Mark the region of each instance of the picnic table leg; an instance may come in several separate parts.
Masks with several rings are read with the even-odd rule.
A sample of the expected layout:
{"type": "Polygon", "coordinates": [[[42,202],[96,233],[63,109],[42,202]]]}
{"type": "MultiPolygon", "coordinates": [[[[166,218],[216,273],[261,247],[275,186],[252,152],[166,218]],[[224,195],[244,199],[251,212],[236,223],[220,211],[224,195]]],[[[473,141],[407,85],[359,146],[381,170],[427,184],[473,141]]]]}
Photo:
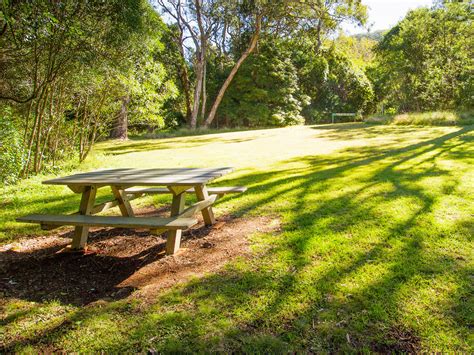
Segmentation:
{"type": "Polygon", "coordinates": [[[111,186],[112,191],[116,199],[117,199],[119,208],[123,216],[128,217],[134,217],[134,213],[132,208],[124,191],[124,190],[116,186],[111,186]]]}
{"type": "MultiPolygon", "coordinates": [[[[204,221],[206,226],[210,226],[214,224],[215,224],[215,219],[213,211],[211,206],[205,208],[201,211],[203,216],[204,221]]],[[[199,201],[205,200],[210,197],[209,196],[207,189],[205,185],[201,185],[203,186],[196,186],[194,187],[196,195],[199,201]]]]}
{"type": "MultiPolygon", "coordinates": [[[[90,215],[94,206],[97,188],[93,186],[88,186],[84,188],[80,204],[79,214],[84,215],[90,215]]],[[[71,246],[71,249],[82,249],[85,247],[88,237],[89,227],[85,226],[75,226],[75,231],[71,246]]]]}
{"type": "MultiPolygon", "coordinates": [[[[173,254],[177,252],[180,246],[182,232],[181,228],[177,230],[171,230],[167,232],[166,254],[173,254]]],[[[176,216],[180,214],[184,210],[185,204],[185,199],[186,191],[183,191],[177,194],[173,193],[173,196],[171,208],[171,216],[176,216]]]]}

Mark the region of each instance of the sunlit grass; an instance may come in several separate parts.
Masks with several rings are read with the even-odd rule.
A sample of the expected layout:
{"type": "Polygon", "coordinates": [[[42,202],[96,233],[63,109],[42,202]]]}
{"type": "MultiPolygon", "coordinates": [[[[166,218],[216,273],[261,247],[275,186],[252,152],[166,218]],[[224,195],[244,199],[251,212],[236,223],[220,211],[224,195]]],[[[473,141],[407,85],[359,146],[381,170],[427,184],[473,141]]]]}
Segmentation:
{"type": "MultiPolygon", "coordinates": [[[[282,234],[254,235],[252,243],[255,257],[237,259],[223,270],[161,292],[151,304],[135,300],[107,301],[85,307],[61,304],[50,300],[34,304],[26,300],[4,299],[1,337],[10,350],[37,352],[43,350],[126,352],[148,351],[175,352],[244,351],[248,352],[329,351],[406,351],[411,343],[418,351],[473,351],[473,246],[474,136],[472,127],[447,127],[423,128],[345,124],[239,132],[189,137],[100,143],[93,155],[79,170],[85,171],[100,167],[194,167],[235,166],[237,171],[218,182],[223,185],[244,185],[250,188],[244,195],[226,197],[218,202],[217,214],[230,213],[243,216],[267,214],[281,217],[283,227],[282,234]]],[[[14,216],[39,211],[74,212],[79,198],[63,187],[46,188],[40,184],[43,175],[2,191],[2,238],[9,243],[21,235],[40,232],[36,227],[13,223],[14,216]]],[[[153,197],[142,200],[143,204],[165,200],[153,197]]]]}

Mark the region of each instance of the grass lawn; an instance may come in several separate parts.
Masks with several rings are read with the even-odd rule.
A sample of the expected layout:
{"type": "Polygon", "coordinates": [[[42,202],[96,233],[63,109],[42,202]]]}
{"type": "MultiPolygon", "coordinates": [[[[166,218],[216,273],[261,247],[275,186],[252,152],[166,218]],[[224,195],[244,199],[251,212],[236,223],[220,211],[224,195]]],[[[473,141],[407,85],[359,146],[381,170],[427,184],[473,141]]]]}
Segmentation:
{"type": "MultiPolygon", "coordinates": [[[[73,351],[135,352],[139,351],[182,352],[244,351],[248,352],[329,351],[453,351],[474,352],[473,246],[474,224],[474,127],[427,127],[340,124],[225,133],[164,139],[101,143],[79,170],[112,167],[198,167],[235,166],[236,172],[217,182],[223,185],[244,185],[250,188],[245,194],[226,197],[218,202],[216,216],[231,213],[242,218],[267,214],[281,220],[282,233],[256,233],[251,237],[252,255],[231,260],[223,269],[161,291],[151,302],[132,297],[80,306],[64,303],[47,296],[40,302],[23,297],[12,297],[2,292],[0,342],[8,351],[31,352],[60,350],[73,351]]],[[[44,175],[1,190],[0,238],[3,244],[14,243],[21,236],[44,233],[36,227],[12,222],[16,216],[36,212],[75,212],[79,198],[64,187],[47,187],[39,185],[44,175]]],[[[139,201],[143,205],[162,202],[162,197],[148,197],[139,201]]]]}

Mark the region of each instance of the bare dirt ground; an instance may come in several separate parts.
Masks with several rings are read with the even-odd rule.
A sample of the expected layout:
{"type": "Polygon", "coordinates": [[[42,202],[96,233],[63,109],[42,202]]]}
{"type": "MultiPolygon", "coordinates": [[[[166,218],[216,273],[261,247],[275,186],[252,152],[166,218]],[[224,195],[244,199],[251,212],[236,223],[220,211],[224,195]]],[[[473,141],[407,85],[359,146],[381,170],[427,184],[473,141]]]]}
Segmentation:
{"type": "MultiPolygon", "coordinates": [[[[249,253],[249,235],[260,232],[277,232],[281,229],[278,219],[267,217],[235,218],[231,216],[218,217],[218,223],[212,227],[205,227],[202,222],[195,227],[183,233],[181,248],[177,255],[165,256],[166,235],[151,235],[148,231],[132,230],[118,228],[98,229],[91,229],[87,251],[80,253],[69,253],[62,251],[69,243],[73,232],[69,228],[47,236],[30,236],[18,242],[0,247],[0,289],[3,290],[0,298],[17,298],[34,301],[58,300],[66,304],[85,305],[100,300],[112,300],[125,298],[132,294],[145,300],[162,289],[217,270],[232,259],[249,253]]],[[[158,215],[164,212],[150,207],[137,211],[138,215],[147,216],[158,215]]]]}

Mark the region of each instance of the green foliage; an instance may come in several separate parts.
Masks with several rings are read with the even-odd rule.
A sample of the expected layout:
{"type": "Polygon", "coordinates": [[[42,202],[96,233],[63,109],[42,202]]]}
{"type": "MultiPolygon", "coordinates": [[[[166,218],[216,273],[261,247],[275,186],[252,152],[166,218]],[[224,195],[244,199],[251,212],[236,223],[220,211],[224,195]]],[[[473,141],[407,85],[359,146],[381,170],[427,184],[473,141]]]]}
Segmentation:
{"type": "Polygon", "coordinates": [[[298,74],[301,91],[311,99],[311,104],[304,109],[303,114],[308,122],[329,121],[331,112],[363,112],[370,111],[374,96],[372,86],[362,70],[356,67],[349,57],[342,53],[334,46],[316,53],[312,49],[312,43],[307,41],[300,44],[298,49],[293,51],[294,61],[298,69],[298,74]]]}
{"type": "Polygon", "coordinates": [[[371,102],[373,101],[374,95],[372,85],[363,72],[355,67],[347,57],[331,48],[327,53],[329,69],[328,79],[326,83],[326,93],[323,94],[327,99],[329,109],[334,112],[362,112],[368,110],[371,102]]]}
{"type": "Polygon", "coordinates": [[[21,0],[17,1],[2,1],[1,8],[0,28],[5,29],[0,36],[0,45],[5,54],[0,57],[0,107],[12,109],[18,114],[17,126],[25,133],[26,160],[21,174],[25,176],[56,166],[64,159],[76,155],[81,161],[89,154],[95,141],[107,135],[110,128],[117,126],[115,121],[125,97],[130,105],[125,108],[132,123],[160,127],[164,126],[162,110],[164,103],[176,94],[176,88],[165,67],[160,61],[159,53],[166,49],[161,41],[162,35],[167,29],[159,16],[146,0],[83,2],[68,0],[60,3],[43,1],[33,2],[21,0]]]}
{"type": "Polygon", "coordinates": [[[219,115],[225,122],[235,126],[248,126],[252,127],[265,126],[283,126],[303,123],[304,119],[301,115],[301,111],[307,100],[299,91],[297,71],[288,54],[277,41],[267,41],[260,45],[259,51],[245,62],[240,69],[227,92],[219,110],[219,115]]]}
{"type": "Polygon", "coordinates": [[[0,112],[0,182],[3,184],[14,183],[19,177],[19,175],[23,166],[24,158],[24,150],[22,144],[21,137],[17,129],[13,123],[11,110],[8,108],[3,108],[0,112]]]}
{"type": "MultiPolygon", "coordinates": [[[[330,121],[330,112],[366,112],[372,110],[374,95],[372,86],[362,70],[346,55],[333,45],[317,52],[315,48],[316,44],[311,37],[302,32],[299,40],[278,40],[271,36],[265,37],[265,42],[260,45],[258,53],[253,54],[240,69],[229,89],[218,113],[221,124],[260,126],[280,126],[301,123],[303,118],[308,122],[330,121]]],[[[211,78],[220,78],[211,73],[211,78]]],[[[217,69],[211,69],[213,74],[217,69]]]]}
{"type": "Polygon", "coordinates": [[[473,97],[473,68],[474,28],[472,24],[472,13],[469,4],[447,4],[443,7],[430,9],[424,8],[412,11],[396,26],[390,30],[376,48],[377,55],[375,65],[368,71],[375,88],[378,101],[382,101],[387,105],[397,108],[398,112],[444,109],[451,109],[472,108],[474,104],[473,97]]]}
{"type": "Polygon", "coordinates": [[[170,94],[163,104],[160,110],[160,116],[162,117],[165,127],[161,129],[175,128],[186,125],[186,97],[185,88],[183,84],[184,75],[189,73],[190,69],[190,65],[180,53],[176,38],[180,36],[175,25],[166,25],[162,22],[163,29],[160,40],[162,48],[154,53],[154,60],[162,64],[166,72],[166,79],[168,83],[173,85],[173,90],[170,90],[170,94]]]}
{"type": "Polygon", "coordinates": [[[168,30],[157,13],[151,7],[145,7],[142,20],[143,24],[143,31],[135,34],[133,41],[130,46],[128,70],[121,76],[122,82],[131,97],[131,101],[129,111],[129,120],[132,125],[139,125],[152,128],[165,128],[165,123],[164,112],[163,107],[167,101],[176,98],[178,91],[174,79],[166,68],[162,61],[162,52],[168,50],[162,40],[165,34],[168,30]]]}

